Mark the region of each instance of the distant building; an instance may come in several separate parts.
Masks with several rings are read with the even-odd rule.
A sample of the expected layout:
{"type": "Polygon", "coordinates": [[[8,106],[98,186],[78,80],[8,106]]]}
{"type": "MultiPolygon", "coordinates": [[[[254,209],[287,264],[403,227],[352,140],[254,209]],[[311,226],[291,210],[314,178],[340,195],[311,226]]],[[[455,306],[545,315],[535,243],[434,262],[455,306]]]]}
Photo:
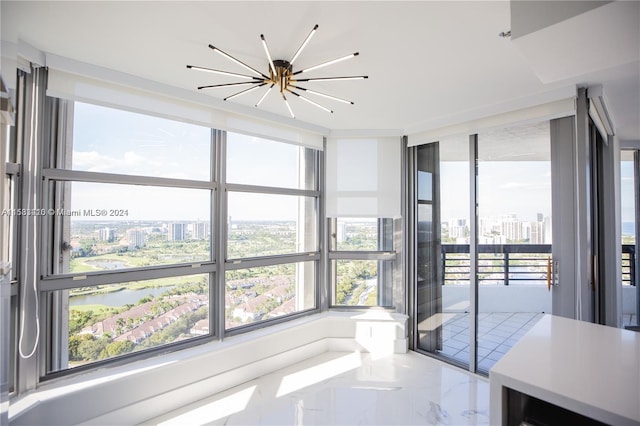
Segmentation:
{"type": "Polygon", "coordinates": [[[467,228],[466,219],[450,219],[448,224],[449,226],[448,230],[449,232],[449,237],[457,239],[460,238],[464,238],[467,234],[467,228]]]}
{"type": "Polygon", "coordinates": [[[539,221],[540,222],[531,222],[530,226],[531,228],[531,232],[529,240],[529,244],[545,244],[545,227],[543,222],[539,221]]]}
{"type": "Polygon", "coordinates": [[[191,232],[191,238],[199,240],[205,240],[209,238],[210,232],[210,227],[209,223],[205,222],[198,222],[190,224],[191,232]]]}
{"type": "Polygon", "coordinates": [[[551,217],[548,216],[544,218],[544,243],[547,244],[551,244],[552,242],[552,221],[551,217]]]}
{"type": "Polygon", "coordinates": [[[98,237],[99,241],[110,242],[111,242],[115,241],[116,237],[116,231],[113,229],[108,228],[110,227],[106,227],[101,229],[98,231],[98,237]]]}
{"type": "Polygon", "coordinates": [[[502,230],[501,234],[508,240],[516,241],[524,239],[522,222],[516,220],[510,217],[509,220],[502,222],[502,230]]]}
{"type": "Polygon", "coordinates": [[[186,225],[183,223],[169,223],[168,226],[168,241],[181,241],[185,240],[186,230],[186,225]]]}
{"type": "Polygon", "coordinates": [[[193,327],[190,330],[190,334],[195,335],[207,335],[209,332],[209,320],[207,319],[202,319],[195,323],[193,327]]]}
{"type": "Polygon", "coordinates": [[[129,250],[133,250],[144,247],[145,244],[144,239],[144,232],[140,229],[134,228],[136,229],[131,229],[127,230],[126,234],[129,250]]]}

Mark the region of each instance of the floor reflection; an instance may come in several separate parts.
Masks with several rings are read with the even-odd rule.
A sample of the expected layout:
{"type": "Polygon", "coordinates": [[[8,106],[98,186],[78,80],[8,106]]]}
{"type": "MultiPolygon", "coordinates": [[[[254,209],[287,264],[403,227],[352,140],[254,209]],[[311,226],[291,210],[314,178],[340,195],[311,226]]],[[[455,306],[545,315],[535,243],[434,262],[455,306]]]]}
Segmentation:
{"type": "Polygon", "coordinates": [[[330,352],[318,356],[197,402],[143,423],[160,425],[183,424],[185,419],[191,424],[260,425],[272,424],[285,425],[303,424],[342,425],[364,424],[369,425],[412,425],[416,424],[483,425],[489,424],[489,385],[487,380],[436,360],[415,353],[397,354],[375,359],[368,354],[330,352]],[[227,410],[222,402],[236,399],[234,395],[240,395],[244,407],[241,411],[227,410]],[[289,392],[281,393],[283,384],[297,377],[308,377],[311,371],[315,379],[293,386],[288,382],[289,392]],[[328,366],[340,366],[334,371],[325,371],[328,366]],[[323,370],[324,378],[316,377],[315,372],[323,370]]]}

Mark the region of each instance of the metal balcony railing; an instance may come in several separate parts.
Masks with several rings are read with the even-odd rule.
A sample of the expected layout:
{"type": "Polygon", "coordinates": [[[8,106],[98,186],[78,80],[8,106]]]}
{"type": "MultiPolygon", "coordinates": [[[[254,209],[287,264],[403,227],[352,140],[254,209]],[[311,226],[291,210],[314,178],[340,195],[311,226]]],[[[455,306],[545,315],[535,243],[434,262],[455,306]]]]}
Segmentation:
{"type": "MultiPolygon", "coordinates": [[[[551,244],[502,244],[500,245],[478,245],[478,276],[479,284],[498,284],[502,285],[517,284],[534,284],[547,285],[547,269],[548,259],[551,254],[551,244]]],[[[441,248],[442,269],[444,277],[443,284],[468,283],[470,271],[469,252],[469,245],[443,244],[441,248]]]]}
{"type": "Polygon", "coordinates": [[[635,280],[636,275],[635,260],[635,245],[623,244],[622,247],[622,284],[634,286],[636,281],[635,280]]]}
{"type": "MultiPolygon", "coordinates": [[[[548,259],[551,254],[551,245],[545,244],[506,244],[502,245],[478,245],[478,260],[479,284],[547,284],[547,269],[548,259]]],[[[441,249],[441,257],[444,280],[442,284],[469,283],[470,266],[469,255],[469,245],[455,244],[442,244],[441,249]]],[[[622,245],[622,285],[635,285],[635,245],[622,245]]]]}

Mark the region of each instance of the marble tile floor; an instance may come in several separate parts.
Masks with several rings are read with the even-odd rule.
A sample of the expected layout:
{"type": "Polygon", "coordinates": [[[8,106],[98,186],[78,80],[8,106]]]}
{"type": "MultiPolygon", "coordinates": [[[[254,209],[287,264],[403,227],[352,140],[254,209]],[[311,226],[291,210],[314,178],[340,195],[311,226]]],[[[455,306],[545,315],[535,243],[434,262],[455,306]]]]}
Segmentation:
{"type": "Polygon", "coordinates": [[[367,353],[329,352],[277,371],[148,421],[143,425],[405,425],[489,425],[489,384],[486,379],[434,359],[413,352],[377,357],[367,353]]]}
{"type": "MultiPolygon", "coordinates": [[[[543,313],[515,313],[493,312],[491,313],[479,313],[478,318],[478,370],[487,374],[491,367],[539,320],[543,317],[543,313]]],[[[468,366],[469,360],[469,313],[458,313],[443,324],[442,339],[442,350],[438,353],[468,366]]]]}

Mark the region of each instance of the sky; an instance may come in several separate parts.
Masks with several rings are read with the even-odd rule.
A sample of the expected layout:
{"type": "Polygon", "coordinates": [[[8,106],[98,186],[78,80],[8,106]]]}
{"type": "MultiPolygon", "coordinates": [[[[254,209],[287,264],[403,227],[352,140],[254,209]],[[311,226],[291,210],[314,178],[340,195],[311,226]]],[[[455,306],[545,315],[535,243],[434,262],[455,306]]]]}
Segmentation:
{"type": "MultiPolygon", "coordinates": [[[[75,103],[72,166],[72,170],[209,181],[211,173],[211,132],[209,128],[82,103],[75,103]]],[[[206,190],[76,182],[72,184],[71,210],[127,210],[126,216],[108,218],[115,220],[206,220],[210,214],[210,192],[206,190]]],[[[298,146],[274,142],[254,137],[228,133],[227,168],[227,182],[293,188],[298,188],[298,146]]],[[[229,215],[238,220],[277,219],[294,220],[297,216],[298,197],[237,194],[230,198],[229,215]]]]}
{"type": "MultiPolygon", "coordinates": [[[[211,130],[200,126],[82,103],[75,103],[72,170],[141,175],[207,181],[212,173],[211,130]]],[[[205,220],[209,217],[211,203],[209,190],[168,188],[86,183],[73,183],[72,209],[128,210],[123,220],[205,220]]],[[[479,211],[481,218],[515,213],[520,220],[534,221],[538,212],[548,217],[551,213],[551,184],[550,161],[480,161],[478,169],[479,211]]],[[[228,132],[227,139],[227,181],[233,183],[291,188],[298,188],[298,160],[299,150],[297,146],[228,132]]],[[[441,216],[443,221],[455,218],[469,218],[468,162],[463,161],[443,161],[448,158],[461,157],[461,150],[468,149],[468,137],[455,142],[441,143],[441,216]]],[[[268,196],[257,194],[231,194],[228,214],[235,220],[296,220],[298,196],[268,196]]],[[[633,163],[624,160],[621,166],[622,222],[633,221],[633,163]]],[[[533,126],[531,130],[517,129],[519,133],[507,135],[513,139],[522,138],[529,148],[540,143],[536,133],[545,133],[546,129],[533,126]]],[[[488,150],[500,148],[505,140],[485,141],[479,141],[479,153],[485,145],[488,150]]]]}

